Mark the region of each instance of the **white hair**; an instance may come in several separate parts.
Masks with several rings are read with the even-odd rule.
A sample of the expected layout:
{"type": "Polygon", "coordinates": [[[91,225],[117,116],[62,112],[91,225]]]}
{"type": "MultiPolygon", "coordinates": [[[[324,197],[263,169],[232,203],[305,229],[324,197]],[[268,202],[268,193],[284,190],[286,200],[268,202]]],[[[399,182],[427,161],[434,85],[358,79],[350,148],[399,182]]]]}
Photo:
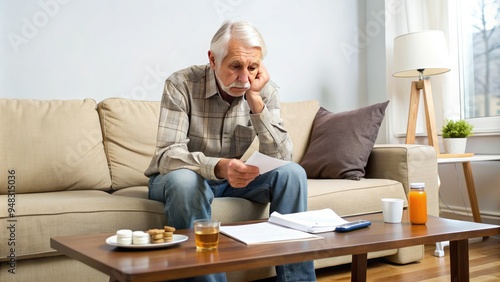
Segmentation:
{"type": "Polygon", "coordinates": [[[214,54],[216,63],[219,64],[228,53],[228,46],[230,39],[235,39],[250,47],[258,47],[261,51],[261,59],[264,59],[267,53],[267,48],[260,32],[248,21],[239,20],[237,21],[225,21],[212,38],[210,46],[210,51],[214,54]]]}

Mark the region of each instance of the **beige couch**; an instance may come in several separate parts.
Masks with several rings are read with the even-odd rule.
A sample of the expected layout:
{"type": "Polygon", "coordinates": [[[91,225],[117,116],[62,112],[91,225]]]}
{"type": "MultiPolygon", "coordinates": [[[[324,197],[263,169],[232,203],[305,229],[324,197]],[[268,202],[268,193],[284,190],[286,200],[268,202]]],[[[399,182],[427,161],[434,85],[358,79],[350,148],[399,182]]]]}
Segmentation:
{"type": "MultiPolygon", "coordinates": [[[[48,246],[50,238],[56,236],[113,232],[122,228],[141,230],[164,226],[163,203],[147,200],[147,178],[142,174],[150,161],[154,149],[159,108],[159,103],[118,99],[105,99],[98,104],[92,99],[56,101],[0,99],[1,162],[0,179],[0,225],[3,230],[0,234],[0,281],[107,281],[107,276],[79,262],[59,254],[48,246]]],[[[429,213],[438,216],[438,194],[436,154],[432,147],[421,145],[377,145],[372,152],[366,170],[366,177],[360,181],[334,179],[330,180],[309,180],[309,209],[331,208],[342,216],[380,212],[380,199],[384,197],[405,197],[411,182],[426,182],[427,188],[429,213]]],[[[299,161],[306,150],[313,120],[319,105],[314,101],[282,103],[283,117],[294,143],[294,161],[299,161]]],[[[213,206],[213,216],[224,222],[232,222],[268,217],[268,206],[234,198],[215,199],[213,206]]],[[[423,246],[372,253],[369,257],[386,257],[394,262],[403,264],[419,260],[423,257],[423,246]]],[[[270,269],[229,274],[230,279],[239,281],[265,277],[272,274],[270,269]]],[[[316,260],[316,268],[350,262],[350,256],[316,260]]]]}

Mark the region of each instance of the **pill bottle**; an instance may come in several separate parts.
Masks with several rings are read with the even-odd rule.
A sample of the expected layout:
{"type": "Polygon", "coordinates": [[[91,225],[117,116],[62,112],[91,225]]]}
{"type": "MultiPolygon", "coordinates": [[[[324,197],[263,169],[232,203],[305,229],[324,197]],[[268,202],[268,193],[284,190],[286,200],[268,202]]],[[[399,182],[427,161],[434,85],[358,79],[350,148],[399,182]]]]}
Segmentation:
{"type": "Polygon", "coordinates": [[[409,212],[410,222],[413,224],[426,224],[427,220],[427,201],[425,189],[425,183],[410,183],[409,204],[409,212]]]}

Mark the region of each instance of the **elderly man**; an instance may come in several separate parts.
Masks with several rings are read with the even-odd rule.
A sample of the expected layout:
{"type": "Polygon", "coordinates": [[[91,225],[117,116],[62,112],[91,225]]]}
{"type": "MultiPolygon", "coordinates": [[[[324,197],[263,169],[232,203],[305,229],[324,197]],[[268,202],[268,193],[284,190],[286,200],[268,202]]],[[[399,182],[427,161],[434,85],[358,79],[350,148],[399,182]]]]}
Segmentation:
{"type": "MultiPolygon", "coordinates": [[[[172,74],[166,81],[161,104],[156,151],[149,168],[145,173],[149,178],[149,198],[164,203],[169,225],[179,228],[191,228],[194,220],[211,218],[211,203],[215,197],[239,197],[262,203],[270,203],[270,212],[277,211],[283,214],[305,211],[307,207],[307,178],[304,170],[297,163],[291,163],[261,175],[257,167],[247,165],[239,159],[249,147],[256,135],[259,142],[259,151],[269,156],[286,160],[291,160],[292,143],[282,124],[277,85],[272,82],[266,69],[262,62],[267,50],[261,35],[255,27],[246,21],[224,22],[213,38],[208,53],[209,64],[190,67],[172,74]]],[[[278,281],[315,281],[314,265],[310,262],[276,266],[278,281]]],[[[197,281],[225,281],[225,273],[192,278],[197,281]]]]}

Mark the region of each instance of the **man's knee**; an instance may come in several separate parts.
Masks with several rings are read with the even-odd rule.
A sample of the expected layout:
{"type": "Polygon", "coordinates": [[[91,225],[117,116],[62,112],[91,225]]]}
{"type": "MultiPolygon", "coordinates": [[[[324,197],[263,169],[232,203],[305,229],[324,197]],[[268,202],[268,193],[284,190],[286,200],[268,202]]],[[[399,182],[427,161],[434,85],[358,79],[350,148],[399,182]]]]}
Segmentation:
{"type": "Polygon", "coordinates": [[[166,182],[166,186],[177,187],[195,187],[203,183],[203,179],[201,176],[194,172],[190,170],[186,169],[180,169],[172,171],[165,175],[166,182]]]}
{"type": "Polygon", "coordinates": [[[281,173],[286,174],[288,178],[289,177],[298,179],[302,179],[306,180],[307,176],[305,171],[303,167],[296,163],[292,162],[291,162],[287,164],[286,165],[279,168],[281,173]]]}
{"type": "Polygon", "coordinates": [[[205,186],[205,180],[201,176],[194,172],[190,170],[186,169],[180,169],[167,173],[167,178],[165,184],[166,190],[168,190],[172,193],[181,194],[192,195],[195,193],[203,191],[205,186]]]}
{"type": "Polygon", "coordinates": [[[185,197],[189,197],[203,190],[204,183],[204,179],[199,175],[191,170],[185,169],[178,169],[180,170],[175,170],[163,175],[157,175],[153,181],[149,183],[149,189],[154,191],[149,195],[153,194],[157,197],[167,198],[168,197],[173,197],[181,199],[185,197]]]}

